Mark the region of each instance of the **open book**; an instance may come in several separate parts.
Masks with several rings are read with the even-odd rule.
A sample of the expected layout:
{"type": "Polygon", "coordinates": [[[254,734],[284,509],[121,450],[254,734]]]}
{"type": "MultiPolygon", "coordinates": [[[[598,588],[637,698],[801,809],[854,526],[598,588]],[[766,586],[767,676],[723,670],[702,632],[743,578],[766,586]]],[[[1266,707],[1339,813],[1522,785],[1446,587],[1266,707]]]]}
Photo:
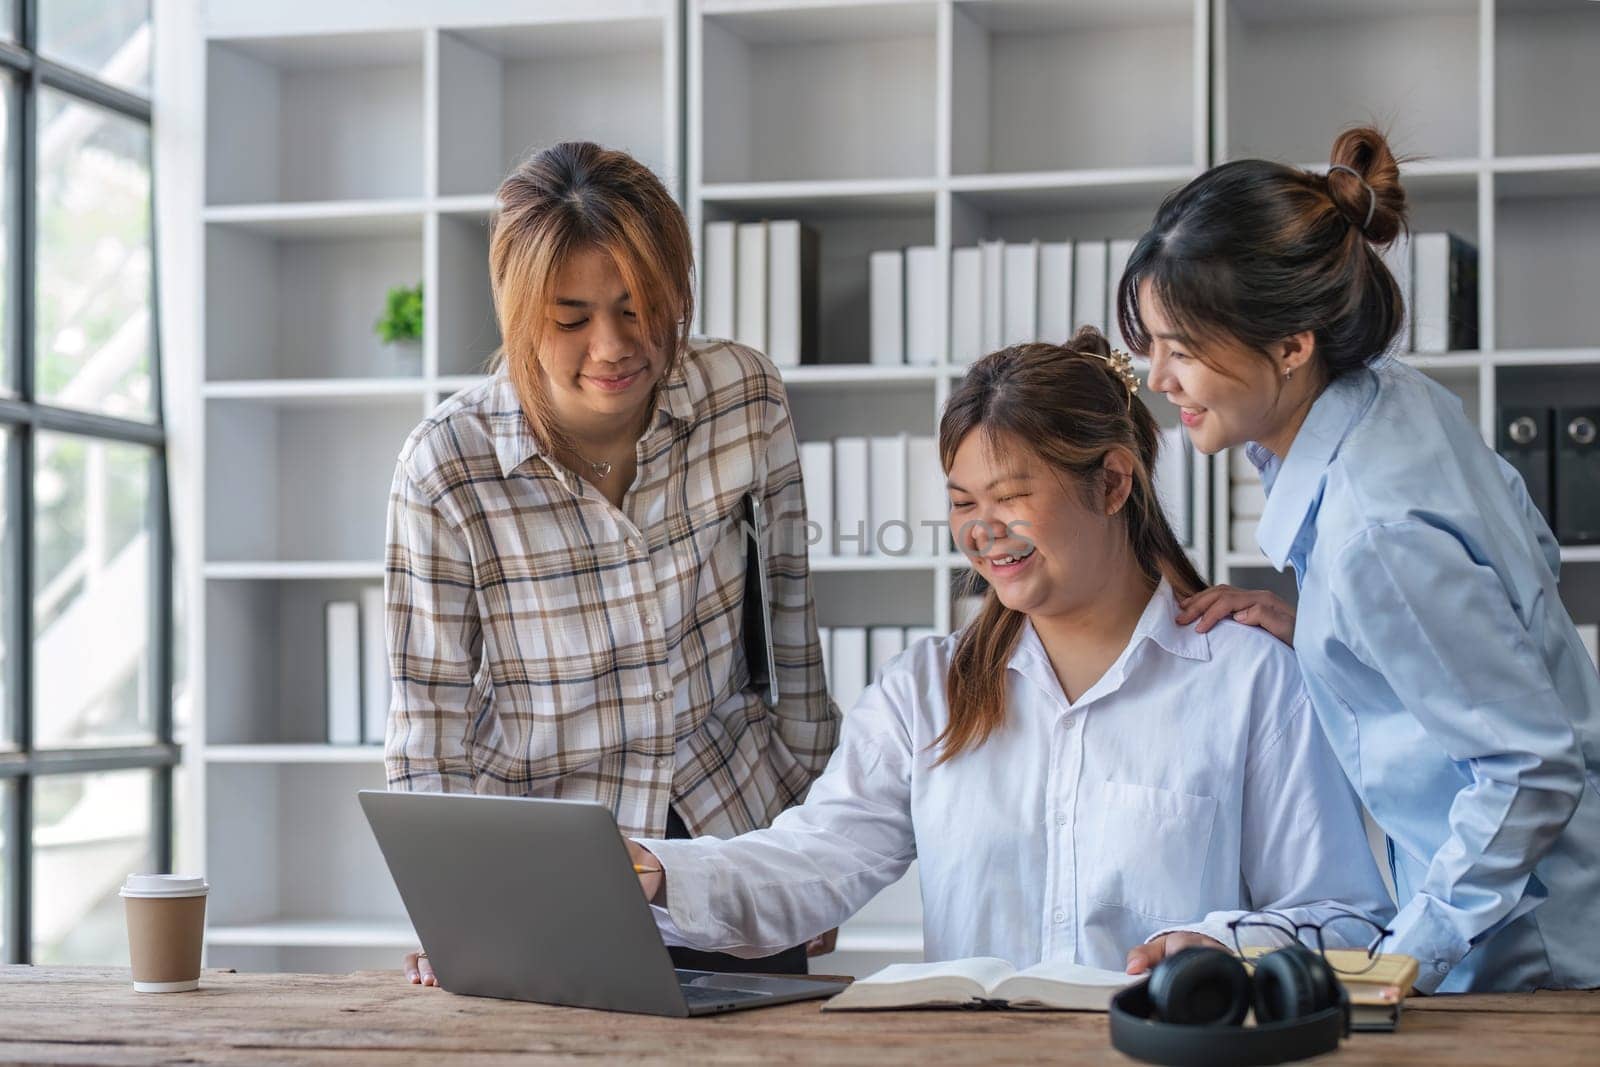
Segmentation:
{"type": "Polygon", "coordinates": [[[1045,962],[1021,971],[998,958],[979,957],[942,962],[892,965],[853,984],[823,1005],[823,1010],[874,1010],[904,1008],[979,1007],[1090,1011],[1105,1012],[1114,993],[1145,978],[1120,972],[1093,968],[1069,962],[1045,962]]]}

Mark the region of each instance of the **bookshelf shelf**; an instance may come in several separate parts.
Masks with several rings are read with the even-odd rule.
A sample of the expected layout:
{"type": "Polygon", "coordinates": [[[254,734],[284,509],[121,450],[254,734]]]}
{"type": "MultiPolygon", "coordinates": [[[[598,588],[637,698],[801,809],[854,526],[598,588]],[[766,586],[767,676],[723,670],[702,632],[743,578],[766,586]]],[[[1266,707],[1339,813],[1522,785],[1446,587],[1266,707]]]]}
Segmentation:
{"type": "Polygon", "coordinates": [[[274,581],[297,580],[319,581],[336,580],[382,580],[384,573],[384,563],[376,561],[354,561],[213,562],[206,565],[204,573],[207,580],[226,581],[274,581]]]}
{"type": "Polygon", "coordinates": [[[261,922],[209,926],[206,936],[209,944],[221,946],[286,947],[325,947],[329,948],[366,947],[411,950],[417,947],[416,936],[408,921],[402,920],[388,923],[313,919],[280,918],[261,922]]]}

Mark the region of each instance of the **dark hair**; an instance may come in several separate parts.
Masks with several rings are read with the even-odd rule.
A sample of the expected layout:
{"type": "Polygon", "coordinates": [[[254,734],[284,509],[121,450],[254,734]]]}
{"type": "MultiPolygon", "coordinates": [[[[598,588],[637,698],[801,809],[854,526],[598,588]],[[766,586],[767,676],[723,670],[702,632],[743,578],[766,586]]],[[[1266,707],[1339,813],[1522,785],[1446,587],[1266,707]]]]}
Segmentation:
{"type": "Polygon", "coordinates": [[[1265,355],[1270,345],[1303,331],[1312,331],[1328,382],[1365,365],[1388,349],[1403,323],[1404,297],[1378,251],[1405,231],[1407,207],[1397,162],[1383,134],[1370,126],[1341,132],[1330,151],[1332,168],[1327,176],[1263,160],[1242,160],[1214,167],[1165,199],[1150,230],[1137,242],[1119,286],[1117,311],[1121,329],[1134,351],[1149,354],[1151,339],[1139,311],[1139,285],[1148,278],[1170,324],[1193,345],[1209,339],[1231,339],[1265,355]]]}
{"type": "MultiPolygon", "coordinates": [[[[1103,334],[1091,327],[1082,327],[1066,345],[1024,344],[997,351],[974,363],[947,402],[940,423],[939,445],[942,464],[947,473],[961,444],[975,431],[1001,450],[1021,446],[1078,484],[1087,495],[1098,497],[1104,486],[1104,460],[1113,449],[1124,449],[1132,456],[1132,487],[1121,512],[1133,556],[1152,586],[1164,576],[1181,597],[1200,591],[1205,585],[1170,527],[1152,481],[1162,437],[1154,417],[1109,363],[1111,350],[1103,334]]],[[[1006,607],[990,588],[978,617],[960,634],[946,679],[949,722],[934,744],[942,745],[941,763],[983,743],[1004,721],[1006,665],[1020,636],[1024,615],[1006,607]]]]}

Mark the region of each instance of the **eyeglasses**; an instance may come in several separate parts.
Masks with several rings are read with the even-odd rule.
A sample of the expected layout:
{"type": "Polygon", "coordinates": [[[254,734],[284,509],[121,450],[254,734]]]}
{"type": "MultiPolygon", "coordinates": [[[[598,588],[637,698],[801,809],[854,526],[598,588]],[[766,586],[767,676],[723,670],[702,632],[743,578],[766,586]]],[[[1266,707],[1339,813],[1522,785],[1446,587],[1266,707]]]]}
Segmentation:
{"type": "Polygon", "coordinates": [[[1337,973],[1354,976],[1366,973],[1376,967],[1382,943],[1395,932],[1359,915],[1341,914],[1320,923],[1298,923],[1288,916],[1274,911],[1259,911],[1228,922],[1236,952],[1243,958],[1247,947],[1260,948],[1263,934],[1269,935],[1268,942],[1273,948],[1294,943],[1310,943],[1337,973]],[[1301,931],[1310,931],[1315,937],[1310,942],[1302,941],[1301,931]]]}

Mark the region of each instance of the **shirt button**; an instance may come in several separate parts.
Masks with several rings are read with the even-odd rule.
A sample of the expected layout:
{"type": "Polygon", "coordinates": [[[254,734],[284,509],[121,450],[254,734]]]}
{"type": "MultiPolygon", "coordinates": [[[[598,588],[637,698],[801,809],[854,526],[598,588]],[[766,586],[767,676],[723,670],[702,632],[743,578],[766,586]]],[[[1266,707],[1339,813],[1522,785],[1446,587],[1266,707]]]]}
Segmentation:
{"type": "Polygon", "coordinates": [[[653,695],[655,702],[662,703],[666,702],[670,694],[665,690],[656,690],[653,695]]]}
{"type": "Polygon", "coordinates": [[[646,615],[644,619],[645,624],[649,626],[654,626],[657,622],[655,615],[646,615]]]}
{"type": "Polygon", "coordinates": [[[1451,965],[1443,961],[1435,961],[1432,967],[1433,971],[1439,975],[1447,975],[1451,969],[1451,965]]]}
{"type": "Polygon", "coordinates": [[[1053,919],[1055,923],[1065,923],[1066,915],[1063,909],[1057,909],[1053,914],[1053,919]]]}
{"type": "Polygon", "coordinates": [[[1058,826],[1065,826],[1068,820],[1065,812],[1058,812],[1055,817],[1055,821],[1058,826]]]}
{"type": "Polygon", "coordinates": [[[671,765],[670,757],[664,756],[659,756],[655,758],[655,764],[657,768],[665,768],[671,765]]]}

